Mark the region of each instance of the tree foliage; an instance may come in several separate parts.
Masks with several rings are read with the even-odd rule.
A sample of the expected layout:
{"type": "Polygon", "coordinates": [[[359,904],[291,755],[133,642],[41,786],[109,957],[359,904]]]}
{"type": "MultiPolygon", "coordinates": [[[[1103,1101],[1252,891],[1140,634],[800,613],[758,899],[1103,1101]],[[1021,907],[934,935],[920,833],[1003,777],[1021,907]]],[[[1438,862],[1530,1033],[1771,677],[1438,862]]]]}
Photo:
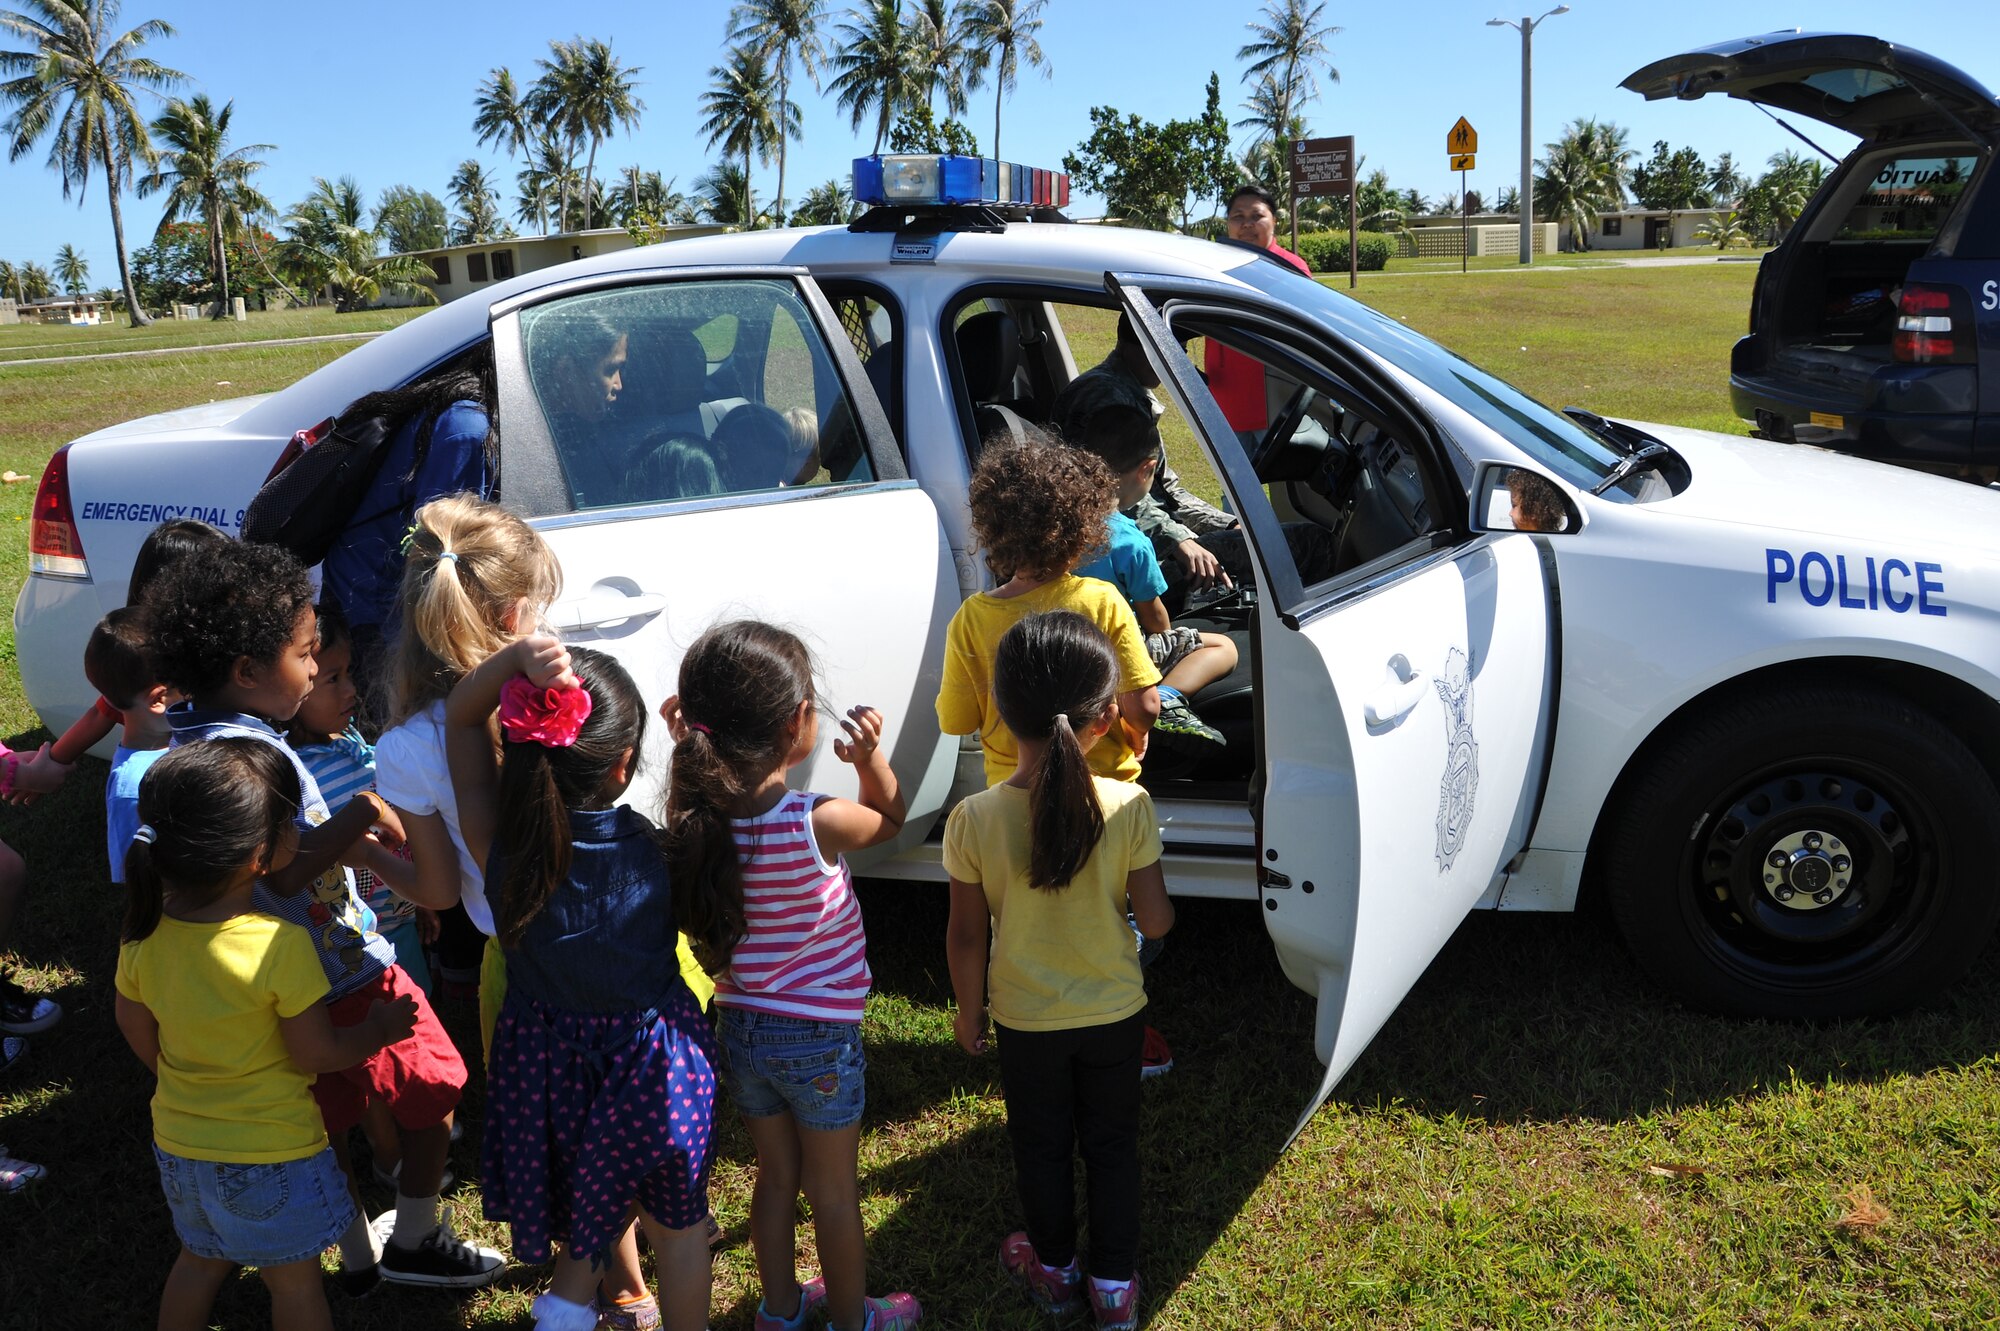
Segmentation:
{"type": "Polygon", "coordinates": [[[928,104],[918,103],[905,109],[898,118],[891,132],[890,141],[891,152],[901,153],[978,155],[979,150],[976,136],[960,120],[948,119],[941,124],[937,123],[928,104]]]}
{"type": "Polygon", "coordinates": [[[1713,201],[1710,182],[1712,174],[1700,153],[1688,146],[1673,150],[1665,140],[1655,141],[1652,155],[1645,163],[1632,171],[1630,179],[1633,197],[1641,208],[1675,210],[1709,207],[1713,201]]]}
{"type": "Polygon", "coordinates": [[[233,149],[228,147],[233,101],[216,110],[206,93],[184,100],[173,100],[151,127],[165,151],[153,170],[136,181],[140,198],[166,190],[160,229],[187,219],[200,219],[210,240],[213,316],[219,319],[229,314],[229,267],[226,241],[273,207],[251,180],[266,165],[259,158],[274,145],[253,144],[233,149]]]}
{"type": "MultiPolygon", "coordinates": [[[[769,62],[777,84],[777,124],[790,126],[801,124],[790,95],[791,72],[794,60],[817,89],[826,54],[819,31],[824,20],[825,0],[739,0],[732,13],[728,40],[749,45],[769,62]]],[[[783,216],[787,159],[787,136],[780,134],[776,147],[778,178],[774,213],[783,216]]]]}
{"type": "Polygon", "coordinates": [[[1000,151],[1002,101],[1014,90],[1021,64],[1041,69],[1046,79],[1054,74],[1036,36],[1044,23],[1042,15],[1048,0],[967,0],[963,31],[969,50],[966,78],[967,92],[980,90],[990,68],[996,93],[992,153],[997,157],[1000,151]]]}
{"type": "Polygon", "coordinates": [[[450,219],[446,205],[431,192],[400,184],[385,189],[374,211],[374,230],[381,245],[392,253],[407,253],[444,247],[450,242],[450,219]]]}
{"type": "Polygon", "coordinates": [[[1079,187],[1105,196],[1110,213],[1132,226],[1188,229],[1193,211],[1202,199],[1216,199],[1236,178],[1228,147],[1228,123],[1219,110],[1219,80],[1211,74],[1208,112],[1200,117],[1172,120],[1160,125],[1106,106],[1091,108],[1092,135],[1073,152],[1064,156],[1064,166],[1079,187]]]}
{"type": "Polygon", "coordinates": [[[858,131],[872,113],[875,119],[874,153],[880,152],[898,113],[905,107],[925,99],[928,71],[918,63],[919,57],[901,17],[900,0],[865,0],[838,29],[838,38],[829,66],[834,76],[826,89],[836,95],[837,105],[851,114],[851,129],[858,131]]]}
{"type": "Polygon", "coordinates": [[[1547,155],[1536,162],[1534,207],[1538,216],[1569,225],[1577,249],[1588,249],[1588,237],[1602,213],[1623,205],[1634,153],[1627,147],[1627,131],[1613,123],[1581,118],[1570,123],[1559,140],[1545,145],[1547,155]]]}
{"type": "Polygon", "coordinates": [[[379,237],[368,227],[361,190],[351,175],[331,181],[323,177],[314,179],[312,191],[282,219],[287,233],[275,248],[280,260],[307,289],[329,292],[341,312],[361,309],[389,294],[404,294],[423,304],[435,302],[430,264],[409,254],[381,255],[379,237]]]}
{"type": "Polygon", "coordinates": [[[859,212],[848,186],[838,179],[830,179],[808,191],[788,220],[790,226],[838,225],[852,220],[859,212]]]}
{"type": "MultiPolygon", "coordinates": [[[[209,229],[202,222],[179,222],[160,227],[149,244],[133,254],[133,277],[142,303],[158,308],[184,304],[208,306],[216,303],[218,291],[212,265],[212,247],[209,229]]],[[[268,261],[278,243],[270,233],[252,226],[236,229],[225,242],[227,270],[234,275],[231,288],[246,295],[281,285],[268,261]]]]}

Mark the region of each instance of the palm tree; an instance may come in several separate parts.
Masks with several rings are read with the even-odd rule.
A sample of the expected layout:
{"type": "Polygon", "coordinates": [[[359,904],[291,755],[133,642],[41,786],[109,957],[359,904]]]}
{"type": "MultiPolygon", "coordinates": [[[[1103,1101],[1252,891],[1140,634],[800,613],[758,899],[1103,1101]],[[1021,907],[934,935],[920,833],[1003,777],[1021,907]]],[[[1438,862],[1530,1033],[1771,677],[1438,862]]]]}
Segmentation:
{"type": "Polygon", "coordinates": [[[548,230],[547,219],[551,200],[566,200],[568,189],[577,182],[574,169],[568,160],[561,144],[554,135],[544,131],[534,140],[526,164],[517,174],[518,202],[517,217],[524,225],[536,221],[545,235],[548,230]]]}
{"type": "Polygon", "coordinates": [[[753,148],[759,158],[768,161],[776,144],[784,138],[798,135],[797,107],[785,107],[795,118],[790,126],[781,126],[770,68],[757,48],[741,44],[731,50],[726,64],[712,67],[709,73],[715,84],[701,96],[701,109],[708,115],[700,127],[710,147],[720,146],[725,153],[741,155],[744,180],[749,180],[753,148]]]}
{"type": "MultiPolygon", "coordinates": [[[[825,0],[741,0],[733,10],[728,40],[753,44],[772,65],[777,84],[777,116],[779,124],[795,124],[788,87],[793,58],[817,90],[825,53],[819,31],[824,15],[825,0]]],[[[787,136],[781,134],[777,143],[778,180],[773,214],[783,218],[787,156],[787,136]]]]}
{"type": "Polygon", "coordinates": [[[941,87],[944,93],[946,118],[963,113],[966,107],[966,70],[973,54],[966,34],[964,6],[953,7],[952,0],[916,0],[917,6],[907,23],[907,38],[924,92],[924,104],[930,107],[941,87]]]}
{"type": "MultiPolygon", "coordinates": [[[[490,71],[475,96],[475,117],[473,123],[477,144],[482,147],[491,142],[500,147],[510,158],[527,152],[540,132],[535,117],[509,69],[498,66],[490,71]]],[[[539,231],[547,233],[546,208],[538,212],[539,231]]],[[[525,225],[531,218],[525,215],[521,219],[525,225]]]]}
{"type": "Polygon", "coordinates": [[[1726,203],[1738,200],[1749,183],[1736,167],[1732,152],[1722,152],[1709,170],[1705,183],[1706,189],[1718,203],[1726,203]]]}
{"type": "Polygon", "coordinates": [[[577,147],[586,132],[581,110],[585,72],[585,55],[580,38],[574,42],[549,41],[551,58],[538,58],[536,63],[542,71],[524,101],[541,134],[541,151],[552,141],[562,148],[561,170],[554,175],[558,204],[557,229],[567,229],[571,180],[577,147]]]}
{"type": "Polygon", "coordinates": [[[458,213],[452,224],[451,242],[455,244],[482,243],[497,236],[504,224],[497,209],[499,194],[479,161],[469,158],[462,161],[448,183],[448,192],[458,213]]]}
{"type": "Polygon", "coordinates": [[[799,208],[789,217],[789,225],[796,226],[836,225],[848,222],[853,217],[854,205],[852,195],[846,184],[837,179],[830,179],[806,193],[799,208]]]}
{"type": "Polygon", "coordinates": [[[156,240],[177,222],[198,217],[208,230],[211,273],[217,295],[213,318],[222,319],[229,313],[229,297],[226,240],[241,233],[251,219],[272,210],[271,202],[249,181],[266,164],[257,158],[274,145],[254,144],[228,151],[227,144],[233,101],[216,110],[205,92],[186,100],[173,100],[151,127],[167,150],[160,164],[137,181],[137,194],[143,198],[165,188],[167,192],[163,214],[155,233],[156,240]]]}
{"type": "Polygon", "coordinates": [[[1042,70],[1045,78],[1052,77],[1052,66],[1047,60],[1035,35],[1043,25],[1042,13],[1048,0],[968,0],[964,24],[965,41],[970,48],[966,84],[968,91],[979,91],[989,67],[994,70],[995,102],[995,126],[992,148],[994,156],[999,156],[1002,101],[1015,89],[1020,63],[1042,70]]]}
{"type": "Polygon", "coordinates": [[[839,38],[829,66],[836,73],[826,89],[836,94],[838,107],[851,113],[851,128],[858,131],[872,110],[877,122],[872,152],[878,154],[898,111],[924,100],[925,73],[918,68],[900,12],[900,0],[864,0],[864,7],[853,11],[838,30],[839,38]]]}
{"type": "Polygon", "coordinates": [[[89,264],[71,244],[66,243],[60,247],[54,262],[54,274],[64,290],[68,291],[72,297],[80,297],[87,284],[89,273],[89,264]]]}
{"type": "Polygon", "coordinates": [[[321,177],[314,180],[311,194],[282,219],[288,235],[277,247],[282,260],[298,272],[310,287],[332,289],[337,310],[344,312],[362,308],[386,292],[409,292],[421,303],[434,303],[435,294],[427,283],[435,279],[429,263],[410,254],[378,255],[378,236],[365,224],[365,206],[360,188],[352,177],[344,176],[333,182],[321,177]]]}
{"type": "Polygon", "coordinates": [[[0,259],[0,299],[6,299],[10,290],[14,293],[13,298],[19,303],[25,303],[25,297],[21,291],[21,283],[20,272],[11,261],[0,259]]]}
{"type": "Polygon", "coordinates": [[[675,189],[676,178],[663,176],[657,171],[647,171],[636,163],[621,169],[618,196],[619,211],[616,216],[619,225],[630,227],[637,221],[665,222],[679,219],[686,211],[688,202],[685,196],[675,189]]]}
{"type": "Polygon", "coordinates": [[[633,95],[634,77],[643,71],[640,67],[626,67],[612,52],[608,42],[596,39],[579,42],[580,58],[574,77],[575,118],[590,141],[583,180],[584,226],[595,225],[594,162],[599,143],[619,128],[635,128],[645,105],[633,95]]]}
{"type": "Polygon", "coordinates": [[[1712,244],[1719,250],[1725,250],[1737,245],[1749,245],[1751,238],[1737,211],[1730,210],[1695,228],[1691,236],[1697,243],[1712,244]]]}
{"type": "Polygon", "coordinates": [[[120,194],[132,178],[133,158],[151,164],[152,152],[146,126],[133,97],[137,90],[159,93],[182,81],[186,76],[137,53],[149,40],[173,36],[171,25],[151,19],[117,36],[106,36],[117,20],[119,0],[22,0],[30,12],[0,11],[0,32],[25,40],[33,49],[0,51],[0,99],[16,108],[0,129],[9,139],[9,161],[20,159],[51,128],[55,129],[47,164],[61,175],[64,197],[86,192],[92,170],[103,168],[123,289],[133,327],[152,323],[140,308],[132,283],[123,230],[120,194]]]}
{"type": "Polygon", "coordinates": [[[29,260],[24,263],[17,272],[17,288],[21,294],[23,304],[45,300],[54,294],[55,286],[47,269],[29,260]]]}
{"type": "Polygon", "coordinates": [[[1289,161],[1290,146],[1285,132],[1304,105],[1320,95],[1314,69],[1323,69],[1330,81],[1339,82],[1339,72],[1329,64],[1328,40],[1342,31],[1340,27],[1322,22],[1325,0],[1267,0],[1258,20],[1245,24],[1254,39],[1239,48],[1236,58],[1252,61],[1241,77],[1246,83],[1256,79],[1260,87],[1268,76],[1274,87],[1275,115],[1267,117],[1282,157],[1289,161]]]}
{"type": "Polygon", "coordinates": [[[755,227],[758,221],[758,212],[754,193],[747,173],[731,161],[722,161],[708,169],[694,182],[694,189],[699,199],[699,214],[708,221],[725,225],[755,227]]]}

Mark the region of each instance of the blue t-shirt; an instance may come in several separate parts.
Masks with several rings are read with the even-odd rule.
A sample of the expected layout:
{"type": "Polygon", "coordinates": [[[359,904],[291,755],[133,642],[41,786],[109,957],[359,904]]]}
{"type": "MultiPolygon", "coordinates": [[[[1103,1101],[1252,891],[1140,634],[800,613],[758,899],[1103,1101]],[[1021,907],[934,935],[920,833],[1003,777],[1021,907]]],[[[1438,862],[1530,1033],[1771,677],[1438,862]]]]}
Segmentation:
{"type": "Polygon", "coordinates": [[[1122,512],[1114,512],[1107,521],[1107,544],[1087,562],[1074,570],[1076,576],[1097,579],[1111,583],[1135,606],[1161,596],[1168,587],[1151,542],[1132,519],[1122,512]]]}
{"type": "MultiPolygon", "coordinates": [[[[651,822],[629,807],[568,811],[572,837],[570,873],[530,922],[519,945],[505,953],[508,991],[570,1012],[606,1014],[666,1007],[676,990],[683,990],[668,866],[651,822]]],[[[488,862],[486,884],[496,907],[506,889],[506,866],[498,850],[488,862]]]]}
{"type": "MultiPolygon", "coordinates": [[[[253,909],[307,929],[331,987],[327,1002],[338,1000],[380,976],[397,961],[393,945],[376,932],[375,916],[357,896],[350,871],[337,863],[319,874],[307,887],[285,896],[274,892],[260,879],[252,893],[253,909]]],[[[199,710],[191,701],[173,705],[166,714],[171,730],[170,747],[214,738],[248,737],[272,744],[288,757],[300,781],[302,801],[297,823],[302,832],[325,822],[332,815],[311,772],[275,730],[260,718],[217,710],[199,710]]]]}
{"type": "Polygon", "coordinates": [[[410,476],[422,416],[414,417],[399,430],[348,526],[334,541],[322,565],[323,588],[343,610],[352,626],[381,626],[391,624],[405,561],[401,543],[417,508],[434,499],[466,490],[490,498],[491,478],[484,449],[490,421],[484,408],[461,400],[440,413],[422,465],[410,476]]]}
{"type": "MultiPolygon", "coordinates": [[[[347,729],[326,743],[298,745],[295,750],[315,779],[326,806],[343,805],[364,792],[375,790],[376,765],[374,749],[351,722],[347,729]]],[[[367,869],[355,869],[357,892],[376,918],[376,928],[385,933],[415,918],[416,906],[395,893],[367,869]]]]}
{"type": "Polygon", "coordinates": [[[111,883],[123,884],[125,856],[139,823],[137,808],[140,784],[145,773],[156,760],[165,753],[165,749],[135,749],[119,746],[115,750],[105,791],[107,842],[111,883]]]}

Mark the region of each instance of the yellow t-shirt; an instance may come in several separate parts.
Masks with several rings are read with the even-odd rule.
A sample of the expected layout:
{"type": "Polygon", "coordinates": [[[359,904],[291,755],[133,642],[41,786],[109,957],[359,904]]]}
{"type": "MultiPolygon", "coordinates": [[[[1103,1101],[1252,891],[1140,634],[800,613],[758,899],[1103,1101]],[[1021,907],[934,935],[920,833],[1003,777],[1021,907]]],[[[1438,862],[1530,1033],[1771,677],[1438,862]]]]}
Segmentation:
{"type": "MultiPolygon", "coordinates": [[[[942,730],[949,735],[979,733],[984,753],[986,781],[990,787],[1008,779],[1019,765],[1016,741],[999,716],[992,700],[992,670],[1000,639],[1014,624],[1030,615],[1055,610],[1075,611],[1096,624],[1110,639],[1120,665],[1119,693],[1131,692],[1157,684],[1162,676],[1153,664],[1133,611],[1120,593],[1110,583],[1067,575],[1010,599],[979,592],[964,601],[948,626],[943,678],[936,708],[942,730]]],[[[1130,783],[1139,776],[1140,762],[1126,742],[1122,727],[1117,725],[1088,753],[1090,768],[1099,775],[1130,783]]]]}
{"type": "Polygon", "coordinates": [[[965,799],[950,814],[943,842],[943,863],[954,880],[981,884],[993,921],[987,1004],[996,1023],[1023,1031],[1071,1029],[1121,1021],[1143,1009],[1145,999],[1135,939],[1127,919],[1127,875],[1159,861],[1163,850],[1149,793],[1134,784],[1097,777],[1093,781],[1105,820],[1105,832],[1070,885],[1056,891],[1029,886],[1030,794],[1026,788],[1002,783],[965,799]]]}
{"type": "Polygon", "coordinates": [[[314,1156],[328,1144],[321,1113],[309,1090],[312,1079],[291,1061],[278,1022],[302,1013],[326,997],[330,986],[305,928],[252,912],[217,923],[192,923],[163,916],[153,935],[121,947],[115,981],[119,993],[149,1009],[159,1024],[158,1082],[152,1104],[155,1139],[161,1150],[184,1158],[246,1164],[282,1162],[314,1156]]]}

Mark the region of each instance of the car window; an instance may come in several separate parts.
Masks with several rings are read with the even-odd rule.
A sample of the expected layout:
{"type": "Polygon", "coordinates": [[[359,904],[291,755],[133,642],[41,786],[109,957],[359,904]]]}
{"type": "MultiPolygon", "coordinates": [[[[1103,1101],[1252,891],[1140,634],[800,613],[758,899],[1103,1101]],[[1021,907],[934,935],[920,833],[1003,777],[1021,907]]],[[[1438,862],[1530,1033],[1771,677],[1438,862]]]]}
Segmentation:
{"type": "Polygon", "coordinates": [[[1977,155],[1896,155],[1872,162],[1872,178],[1847,209],[1832,239],[1836,241],[1933,240],[1963,193],[1979,162],[1977,155]]]}
{"type": "Polygon", "coordinates": [[[574,507],[587,509],[873,479],[845,393],[822,338],[793,285],[781,278],[727,281],[662,283],[578,295],[523,310],[521,330],[532,390],[546,420],[574,507]],[[830,427],[841,443],[824,456],[821,436],[830,427]]]}

